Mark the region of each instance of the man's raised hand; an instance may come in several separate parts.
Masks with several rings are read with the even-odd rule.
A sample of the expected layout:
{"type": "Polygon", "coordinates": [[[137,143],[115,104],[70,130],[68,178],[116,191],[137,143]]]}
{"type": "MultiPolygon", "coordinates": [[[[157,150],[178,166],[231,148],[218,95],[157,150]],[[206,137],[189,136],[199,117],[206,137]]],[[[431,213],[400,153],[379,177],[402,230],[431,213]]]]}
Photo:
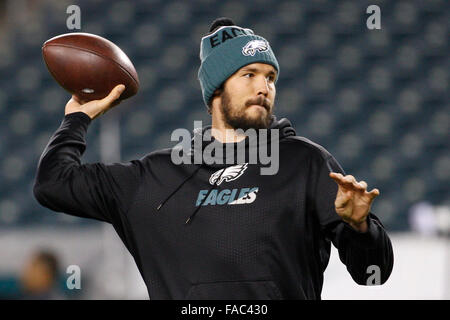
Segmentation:
{"type": "Polygon", "coordinates": [[[364,181],[357,182],[355,178],[351,175],[344,176],[339,173],[332,172],[328,175],[338,184],[338,190],[335,202],[335,209],[337,213],[344,221],[348,223],[356,230],[360,232],[366,232],[368,227],[366,219],[369,213],[372,202],[380,193],[378,189],[374,189],[369,192],[367,190],[367,183],[364,181]]]}
{"type": "Polygon", "coordinates": [[[99,116],[103,114],[113,107],[119,104],[122,101],[118,99],[125,89],[125,85],[121,84],[113,88],[109,94],[105,98],[98,100],[93,100],[86,103],[80,101],[74,96],[70,99],[66,105],[65,110],[65,115],[77,112],[83,112],[88,115],[92,120],[99,116]]]}

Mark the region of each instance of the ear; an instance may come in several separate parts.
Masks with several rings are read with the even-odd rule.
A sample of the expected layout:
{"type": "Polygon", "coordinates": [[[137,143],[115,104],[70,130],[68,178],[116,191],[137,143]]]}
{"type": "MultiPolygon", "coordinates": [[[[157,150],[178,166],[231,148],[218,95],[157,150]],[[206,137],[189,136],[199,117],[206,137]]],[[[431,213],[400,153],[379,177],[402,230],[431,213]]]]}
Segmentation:
{"type": "Polygon", "coordinates": [[[214,92],[212,96],[213,98],[217,96],[220,96],[223,91],[223,89],[224,88],[221,87],[217,88],[214,92]]]}
{"type": "Polygon", "coordinates": [[[221,99],[221,95],[223,91],[223,89],[221,88],[219,88],[215,90],[210,100],[209,108],[212,112],[213,107],[217,100],[221,99]]]}
{"type": "Polygon", "coordinates": [[[212,114],[214,109],[220,106],[221,100],[221,96],[219,95],[215,95],[211,98],[211,102],[210,105],[208,109],[209,114],[213,115],[212,114]]]}

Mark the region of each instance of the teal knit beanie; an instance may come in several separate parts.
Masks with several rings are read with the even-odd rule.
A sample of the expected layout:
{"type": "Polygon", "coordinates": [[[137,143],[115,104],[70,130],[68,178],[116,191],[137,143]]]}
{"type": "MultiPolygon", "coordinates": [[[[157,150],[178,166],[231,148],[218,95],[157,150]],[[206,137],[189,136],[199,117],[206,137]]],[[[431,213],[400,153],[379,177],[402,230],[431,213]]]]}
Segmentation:
{"type": "Polygon", "coordinates": [[[279,75],[279,65],[275,56],[267,40],[260,36],[254,34],[252,30],[234,25],[230,19],[223,19],[216,20],[213,26],[218,22],[219,27],[211,33],[201,39],[200,54],[201,65],[198,72],[198,76],[200,83],[204,102],[207,106],[215,90],[221,86],[228,78],[241,68],[249,64],[256,63],[266,63],[272,65],[276,70],[279,75]],[[224,20],[226,25],[221,24],[224,20]]]}

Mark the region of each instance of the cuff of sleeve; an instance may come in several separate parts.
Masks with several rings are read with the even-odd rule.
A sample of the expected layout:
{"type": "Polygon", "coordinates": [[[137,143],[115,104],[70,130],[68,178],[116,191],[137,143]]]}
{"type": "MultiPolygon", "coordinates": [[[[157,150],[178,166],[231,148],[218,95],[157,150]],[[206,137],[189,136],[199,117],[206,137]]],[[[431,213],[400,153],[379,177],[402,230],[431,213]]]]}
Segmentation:
{"type": "Polygon", "coordinates": [[[66,115],[65,115],[57,132],[59,134],[66,133],[70,133],[71,136],[76,136],[80,138],[80,139],[84,139],[84,137],[87,131],[88,127],[92,120],[88,115],[82,112],[76,112],[66,115]]]}
{"type": "Polygon", "coordinates": [[[374,219],[367,217],[368,230],[365,232],[359,232],[352,228],[349,224],[345,223],[346,234],[352,243],[359,247],[366,248],[375,248],[378,244],[378,240],[380,233],[379,227],[374,219]]]}
{"type": "Polygon", "coordinates": [[[88,125],[91,123],[92,119],[85,113],[80,111],[81,112],[76,112],[65,115],[64,120],[71,120],[73,119],[78,120],[82,122],[87,125],[88,125]]]}

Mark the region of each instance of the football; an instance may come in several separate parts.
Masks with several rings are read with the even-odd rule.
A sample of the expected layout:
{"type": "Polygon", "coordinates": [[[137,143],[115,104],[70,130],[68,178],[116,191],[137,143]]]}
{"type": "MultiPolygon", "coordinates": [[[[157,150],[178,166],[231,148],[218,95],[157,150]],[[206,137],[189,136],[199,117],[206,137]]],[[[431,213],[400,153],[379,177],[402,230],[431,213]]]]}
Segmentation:
{"type": "Polygon", "coordinates": [[[119,84],[123,84],[127,87],[119,99],[123,100],[137,94],[139,87],[139,82],[138,75],[131,61],[125,53],[116,45],[112,42],[104,38],[97,35],[86,33],[68,33],[51,38],[44,43],[42,49],[43,58],[50,73],[53,77],[61,86],[80,100],[84,102],[105,98],[113,88],[119,84]]]}

